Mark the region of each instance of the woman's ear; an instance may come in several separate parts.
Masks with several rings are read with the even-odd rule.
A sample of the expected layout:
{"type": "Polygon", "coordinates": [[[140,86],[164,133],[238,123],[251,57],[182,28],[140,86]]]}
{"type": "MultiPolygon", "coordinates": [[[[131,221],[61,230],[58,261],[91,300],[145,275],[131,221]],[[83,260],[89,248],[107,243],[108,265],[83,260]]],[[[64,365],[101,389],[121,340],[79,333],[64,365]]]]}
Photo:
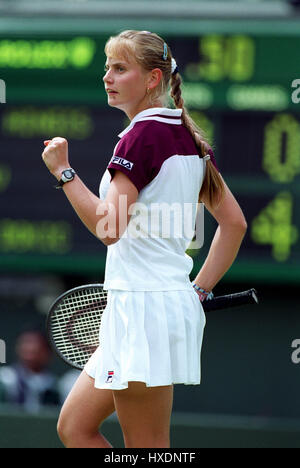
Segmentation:
{"type": "Polygon", "coordinates": [[[161,81],[162,79],[162,72],[159,68],[155,68],[150,72],[150,76],[148,80],[147,81],[147,88],[149,89],[153,89],[157,87],[161,81]]]}

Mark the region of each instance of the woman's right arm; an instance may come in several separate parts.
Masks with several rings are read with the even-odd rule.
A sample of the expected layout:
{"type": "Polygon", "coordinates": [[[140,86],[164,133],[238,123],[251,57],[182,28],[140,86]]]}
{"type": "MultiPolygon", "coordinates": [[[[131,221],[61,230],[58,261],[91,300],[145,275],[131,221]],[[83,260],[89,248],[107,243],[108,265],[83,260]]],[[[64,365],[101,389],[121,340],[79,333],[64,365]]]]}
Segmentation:
{"type": "Polygon", "coordinates": [[[233,263],[237,255],[246,232],[247,228],[247,223],[240,207],[227,185],[224,181],[225,191],[225,195],[220,205],[215,208],[209,205],[208,198],[202,196],[202,202],[218,223],[218,226],[207,257],[201,269],[192,283],[195,283],[206,291],[211,291],[229,269],[233,263]]]}

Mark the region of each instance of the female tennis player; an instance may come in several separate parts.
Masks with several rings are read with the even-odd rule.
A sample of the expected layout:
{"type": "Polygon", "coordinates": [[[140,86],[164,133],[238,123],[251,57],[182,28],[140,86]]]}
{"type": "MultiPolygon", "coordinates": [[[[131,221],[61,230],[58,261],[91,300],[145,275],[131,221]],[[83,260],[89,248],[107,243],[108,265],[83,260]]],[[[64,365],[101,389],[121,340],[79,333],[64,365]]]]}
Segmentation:
{"type": "MultiPolygon", "coordinates": [[[[70,166],[67,141],[60,137],[45,141],[44,161],[50,171],[58,180],[71,204],[82,221],[108,248],[104,288],[108,290],[108,303],[103,316],[100,333],[100,346],[89,361],[63,406],[58,424],[58,433],[66,447],[75,448],[111,447],[99,430],[102,422],[116,410],[122,430],[126,447],[152,447],[168,448],[174,384],[196,385],[200,383],[200,359],[205,319],[202,303],[232,264],[237,254],[246,230],[246,221],[237,202],[219,173],[212,152],[186,110],[181,93],[181,78],[169,46],[158,35],[145,31],[126,31],[109,39],[105,48],[106,58],[104,82],[109,105],[122,110],[132,122],[119,136],[120,140],[100,184],[100,199],[89,190],[70,166]],[[198,197],[218,222],[218,227],[205,263],[192,283],[189,278],[193,264],[192,259],[185,254],[194,234],[185,230],[186,219],[180,208],[184,206],[197,206],[198,197]],[[172,207],[168,214],[173,224],[166,236],[160,219],[161,207],[172,207]],[[174,101],[174,109],[166,107],[168,89],[174,101]],[[149,236],[149,219],[151,219],[151,231],[149,236]]],[[[191,224],[195,227],[196,215],[196,209],[192,214],[191,224]]]]}

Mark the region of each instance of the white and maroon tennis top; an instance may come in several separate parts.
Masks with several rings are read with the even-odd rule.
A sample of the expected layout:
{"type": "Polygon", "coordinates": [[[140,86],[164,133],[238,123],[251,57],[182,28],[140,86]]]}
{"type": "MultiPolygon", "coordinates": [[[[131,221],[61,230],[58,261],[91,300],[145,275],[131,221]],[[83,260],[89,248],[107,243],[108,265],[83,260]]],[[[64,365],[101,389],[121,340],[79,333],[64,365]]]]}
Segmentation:
{"type": "Polygon", "coordinates": [[[137,291],[187,290],[192,288],[189,276],[193,267],[193,259],[185,253],[194,237],[198,199],[205,172],[205,162],[199,155],[192,137],[181,121],[182,109],[152,108],[139,113],[119,136],[121,139],[116,146],[111,160],[100,184],[100,198],[105,199],[112,178],[116,169],[128,176],[139,192],[137,201],[132,208],[132,215],[126,230],[119,241],[108,247],[105,276],[104,288],[137,291]]]}

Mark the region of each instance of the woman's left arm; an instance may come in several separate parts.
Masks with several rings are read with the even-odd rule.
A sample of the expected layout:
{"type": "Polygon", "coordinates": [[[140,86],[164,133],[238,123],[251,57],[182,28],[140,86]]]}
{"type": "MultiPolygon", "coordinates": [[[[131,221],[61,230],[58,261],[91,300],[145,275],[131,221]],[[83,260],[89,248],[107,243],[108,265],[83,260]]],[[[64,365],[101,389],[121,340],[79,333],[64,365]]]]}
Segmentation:
{"type": "MultiPolygon", "coordinates": [[[[63,190],[78,216],[88,229],[107,246],[117,242],[124,232],[130,220],[129,210],[130,206],[136,202],[138,195],[138,191],[135,186],[126,175],[117,170],[112,180],[105,200],[101,200],[87,188],[80,178],[76,175],[73,181],[64,184],[63,190]]],[[[70,167],[68,156],[68,141],[62,138],[54,138],[53,140],[44,142],[46,147],[42,155],[44,161],[50,172],[60,181],[63,170],[70,167]]]]}

